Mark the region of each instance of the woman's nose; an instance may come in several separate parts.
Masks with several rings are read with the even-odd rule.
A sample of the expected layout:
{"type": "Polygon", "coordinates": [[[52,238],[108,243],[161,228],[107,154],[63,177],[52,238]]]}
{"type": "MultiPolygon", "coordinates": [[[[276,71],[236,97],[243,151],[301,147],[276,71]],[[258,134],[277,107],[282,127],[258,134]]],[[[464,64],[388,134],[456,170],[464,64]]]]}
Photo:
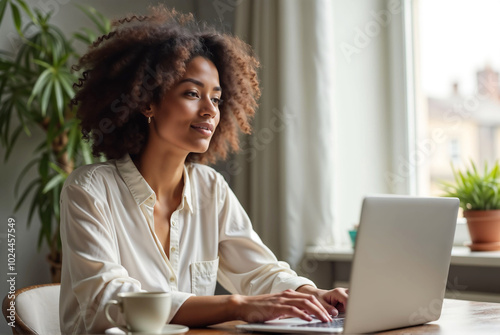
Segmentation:
{"type": "Polygon", "coordinates": [[[216,114],[217,116],[218,111],[218,107],[214,105],[214,104],[209,97],[207,97],[203,99],[203,102],[201,108],[201,114],[204,116],[215,117],[216,114]]]}

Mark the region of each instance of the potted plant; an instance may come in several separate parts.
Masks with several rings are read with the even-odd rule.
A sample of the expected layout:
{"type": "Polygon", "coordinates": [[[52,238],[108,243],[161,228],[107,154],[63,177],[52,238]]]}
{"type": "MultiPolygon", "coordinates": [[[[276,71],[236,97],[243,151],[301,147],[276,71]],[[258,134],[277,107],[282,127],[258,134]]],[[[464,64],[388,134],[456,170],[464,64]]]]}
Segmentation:
{"type": "MultiPolygon", "coordinates": [[[[15,187],[15,193],[18,200],[15,211],[32,195],[28,218],[28,226],[36,212],[41,222],[39,231],[38,248],[46,243],[50,250],[48,258],[52,266],[53,281],[57,282],[60,277],[61,245],[59,234],[59,198],[62,185],[68,175],[77,165],[93,163],[93,159],[88,143],[82,141],[79,123],[75,117],[77,111],[69,104],[74,94],[73,85],[80,74],[71,72],[71,67],[79,57],[75,51],[75,41],[83,41],[87,46],[96,38],[96,34],[89,29],[85,29],[69,38],[57,27],[50,23],[52,12],[44,13],[39,10],[33,10],[22,0],[0,1],[0,25],[9,5],[17,34],[16,38],[18,46],[12,51],[0,51],[0,145],[5,148],[4,162],[8,160],[19,136],[31,136],[34,128],[42,129],[44,135],[34,153],[33,158],[21,171],[15,187]],[[18,192],[26,172],[34,167],[38,172],[38,176],[26,185],[21,193],[18,192]],[[28,23],[23,25],[23,16],[29,18],[28,23]]],[[[110,31],[110,21],[92,8],[79,7],[95,23],[100,34],[104,34],[110,31]]]]}
{"type": "Polygon", "coordinates": [[[454,177],[454,183],[443,183],[446,192],[445,196],[460,198],[460,206],[463,210],[463,214],[466,219],[472,242],[469,246],[471,250],[478,251],[485,251],[500,250],[500,169],[498,160],[490,170],[486,162],[482,174],[472,160],[469,164],[472,166],[464,171],[457,170],[452,166],[454,177]]]}

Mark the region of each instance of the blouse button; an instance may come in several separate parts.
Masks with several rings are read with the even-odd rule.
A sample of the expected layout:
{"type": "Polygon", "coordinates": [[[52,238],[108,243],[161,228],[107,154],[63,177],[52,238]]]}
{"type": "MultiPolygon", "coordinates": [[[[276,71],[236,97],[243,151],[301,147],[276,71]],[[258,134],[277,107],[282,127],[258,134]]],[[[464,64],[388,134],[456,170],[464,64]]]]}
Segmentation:
{"type": "Polygon", "coordinates": [[[175,280],[175,278],[174,277],[170,277],[169,281],[170,279],[170,282],[174,282],[175,280]]]}
{"type": "Polygon", "coordinates": [[[176,225],[176,221],[172,221],[172,226],[175,226],[176,225]]]}
{"type": "Polygon", "coordinates": [[[171,252],[175,252],[176,248],[175,247],[171,247],[171,252]]]}

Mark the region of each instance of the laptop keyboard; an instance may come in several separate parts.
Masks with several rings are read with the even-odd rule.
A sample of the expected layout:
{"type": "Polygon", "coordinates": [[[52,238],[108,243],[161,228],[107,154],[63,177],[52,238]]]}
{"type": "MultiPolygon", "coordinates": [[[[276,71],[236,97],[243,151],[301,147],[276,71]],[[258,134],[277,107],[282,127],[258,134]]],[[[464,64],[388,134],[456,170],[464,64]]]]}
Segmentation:
{"type": "Polygon", "coordinates": [[[310,323],[297,325],[293,325],[290,327],[303,327],[322,328],[342,328],[344,323],[344,318],[335,318],[333,321],[329,322],[324,322],[310,323]]]}

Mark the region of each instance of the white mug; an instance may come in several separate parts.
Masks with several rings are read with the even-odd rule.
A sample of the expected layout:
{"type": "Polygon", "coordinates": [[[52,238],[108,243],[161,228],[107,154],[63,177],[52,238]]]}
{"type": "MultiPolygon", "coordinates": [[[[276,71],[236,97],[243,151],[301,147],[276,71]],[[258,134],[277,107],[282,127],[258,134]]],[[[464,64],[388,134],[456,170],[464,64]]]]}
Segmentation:
{"type": "Polygon", "coordinates": [[[106,303],[105,308],[105,314],[108,320],[114,325],[127,332],[160,333],[167,322],[171,306],[171,297],[169,292],[126,292],[118,294],[118,300],[111,300],[106,303]],[[109,314],[109,308],[113,305],[118,305],[120,309],[120,313],[123,313],[126,324],[118,324],[109,314]]]}

